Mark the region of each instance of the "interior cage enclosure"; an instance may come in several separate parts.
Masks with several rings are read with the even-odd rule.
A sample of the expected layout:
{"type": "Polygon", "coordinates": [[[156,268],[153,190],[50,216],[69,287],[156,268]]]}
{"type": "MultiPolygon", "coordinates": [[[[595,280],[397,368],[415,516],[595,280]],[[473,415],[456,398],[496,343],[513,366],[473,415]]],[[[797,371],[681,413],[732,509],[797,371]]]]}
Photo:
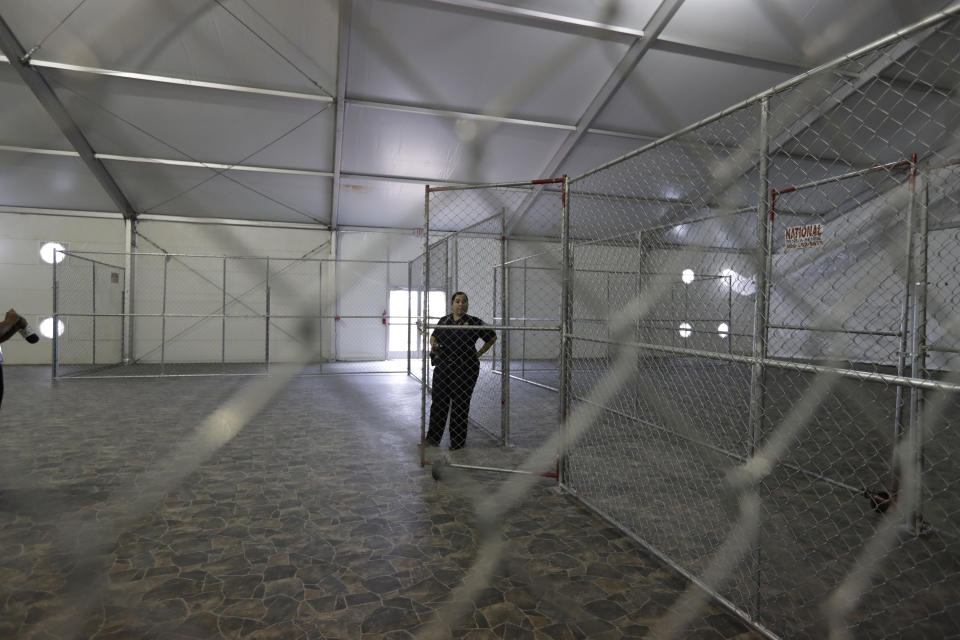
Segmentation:
{"type": "Polygon", "coordinates": [[[220,375],[264,375],[272,364],[292,364],[302,367],[303,374],[408,372],[412,337],[410,304],[399,313],[390,314],[390,292],[410,289],[408,262],[397,261],[217,256],[164,253],[100,253],[64,251],[53,269],[54,316],[62,331],[53,340],[53,377],[220,375]]]}
{"type": "MultiPolygon", "coordinates": [[[[511,372],[529,359],[557,364],[560,356],[560,325],[558,315],[561,280],[555,276],[539,278],[535,293],[517,273],[517,263],[547,270],[558,264],[563,212],[560,179],[467,187],[426,187],[424,253],[412,262],[411,273],[422,273],[415,287],[425,302],[417,324],[421,353],[430,353],[429,339],[439,320],[450,311],[451,297],[460,290],[469,296],[469,315],[480,317],[498,336],[498,341],[481,360],[478,379],[471,398],[469,416],[471,449],[476,452],[470,463],[458,463],[451,466],[538,474],[556,478],[556,443],[549,445],[559,420],[559,404],[555,390],[537,385],[516,385],[520,378],[511,372]],[[554,447],[552,468],[520,469],[527,454],[542,446],[554,447]]],[[[433,369],[428,358],[415,360],[410,371],[422,382],[421,437],[425,437],[430,414],[433,369]]],[[[421,463],[427,462],[421,449],[421,463]]]]}
{"type": "MultiPolygon", "coordinates": [[[[555,181],[427,189],[424,253],[410,267],[421,291],[469,292],[471,310],[497,329],[501,339],[482,367],[470,414],[505,451],[491,468],[510,470],[509,446],[530,449],[559,442],[559,485],[771,638],[822,638],[839,631],[859,638],[960,637],[960,499],[957,486],[960,328],[955,310],[960,299],[960,141],[957,137],[960,25],[954,8],[579,176],[555,181]],[[519,415],[570,414],[585,405],[601,411],[584,431],[567,421],[533,427],[519,415]],[[759,497],[759,519],[752,523],[737,506],[745,495],[759,497]],[[719,577],[705,573],[719,553],[734,567],[719,577]]],[[[418,317],[421,350],[436,320],[449,310],[424,307],[418,317]]],[[[430,365],[420,358],[410,370],[423,381],[423,428],[428,418],[430,365]]]]}
{"type": "Polygon", "coordinates": [[[421,433],[426,431],[430,398],[429,336],[457,290],[469,293],[470,310],[497,332],[498,343],[482,360],[471,405],[470,468],[555,476],[563,490],[617,526],[770,638],[822,638],[839,629],[857,638],[960,637],[960,444],[955,417],[960,414],[960,196],[960,7],[955,7],[574,178],[426,189],[423,253],[411,262],[69,252],[54,268],[54,318],[65,330],[53,340],[55,378],[130,375],[266,374],[273,363],[298,363],[306,373],[405,372],[421,381],[421,433]],[[406,313],[388,313],[390,290],[408,289],[406,313]],[[567,419],[586,406],[600,411],[585,429],[567,419]],[[759,519],[746,519],[739,500],[747,495],[759,498],[759,519]],[[725,552],[733,568],[717,576],[705,572],[725,552]],[[550,463],[531,469],[522,462],[534,450],[550,463]],[[402,349],[391,348],[390,329],[400,331],[402,349]]]}

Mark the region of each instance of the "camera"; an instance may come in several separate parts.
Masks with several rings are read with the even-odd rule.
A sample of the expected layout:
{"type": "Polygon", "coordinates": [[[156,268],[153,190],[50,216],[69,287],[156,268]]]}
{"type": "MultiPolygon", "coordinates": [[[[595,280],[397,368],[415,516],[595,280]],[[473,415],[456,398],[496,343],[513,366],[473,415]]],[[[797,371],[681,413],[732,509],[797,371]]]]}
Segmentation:
{"type": "Polygon", "coordinates": [[[33,328],[28,325],[26,325],[19,330],[20,335],[30,344],[34,344],[38,342],[40,338],[33,328]]]}

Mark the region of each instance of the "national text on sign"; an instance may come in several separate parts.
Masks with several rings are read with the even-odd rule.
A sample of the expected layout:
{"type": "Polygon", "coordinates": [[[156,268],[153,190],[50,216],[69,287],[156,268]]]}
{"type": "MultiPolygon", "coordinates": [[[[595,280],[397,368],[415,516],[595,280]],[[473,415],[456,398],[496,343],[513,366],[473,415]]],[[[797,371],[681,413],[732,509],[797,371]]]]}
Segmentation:
{"type": "Polygon", "coordinates": [[[823,244],[823,223],[816,224],[800,225],[791,227],[787,227],[785,231],[786,249],[806,248],[820,246],[823,244]]]}

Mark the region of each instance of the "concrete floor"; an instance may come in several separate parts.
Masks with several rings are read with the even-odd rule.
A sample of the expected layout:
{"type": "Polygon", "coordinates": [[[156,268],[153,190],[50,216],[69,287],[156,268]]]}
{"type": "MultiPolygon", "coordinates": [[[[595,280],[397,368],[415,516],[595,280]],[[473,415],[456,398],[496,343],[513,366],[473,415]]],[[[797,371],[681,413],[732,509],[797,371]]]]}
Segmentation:
{"type": "MultiPolygon", "coordinates": [[[[242,430],[207,458],[173,453],[208,415],[263,378],[223,377],[49,381],[49,368],[5,366],[6,393],[0,416],[0,638],[339,638],[400,639],[418,636],[451,598],[476,556],[480,539],[474,510],[475,498],[492,493],[509,475],[451,469],[439,484],[418,462],[420,395],[417,383],[403,374],[297,377],[242,430]]],[[[502,526],[507,552],[486,585],[467,602],[463,613],[440,631],[443,638],[642,638],[687,584],[633,541],[557,491],[551,480],[539,480],[502,526]]],[[[720,607],[710,605],[682,637],[744,640],[761,637],[720,607]]],[[[497,450],[473,433],[458,462],[477,464],[497,450]]]]}

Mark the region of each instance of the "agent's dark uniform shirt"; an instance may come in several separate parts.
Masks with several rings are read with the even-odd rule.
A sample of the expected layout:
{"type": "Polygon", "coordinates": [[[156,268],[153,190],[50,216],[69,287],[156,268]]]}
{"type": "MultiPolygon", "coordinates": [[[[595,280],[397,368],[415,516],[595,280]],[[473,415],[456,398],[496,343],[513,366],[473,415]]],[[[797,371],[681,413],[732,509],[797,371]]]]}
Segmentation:
{"type": "Polygon", "coordinates": [[[429,428],[425,438],[426,444],[439,445],[444,433],[448,414],[450,421],[450,449],[460,449],[466,442],[469,406],[474,387],[478,379],[480,365],[476,350],[477,340],[489,341],[497,337],[493,330],[485,328],[482,319],[464,314],[457,323],[451,313],[438,320],[437,325],[455,325],[477,327],[469,329],[445,329],[440,326],[432,333],[436,343],[433,348],[435,368],[433,378],[429,428]]]}
{"type": "Polygon", "coordinates": [[[441,361],[460,361],[471,362],[476,360],[476,342],[481,339],[484,343],[494,338],[496,333],[492,330],[482,328],[485,324],[480,318],[466,314],[455,322],[453,314],[449,314],[439,319],[437,325],[446,325],[475,326],[479,328],[473,330],[459,329],[451,331],[445,331],[439,327],[435,330],[433,335],[436,341],[434,349],[440,352],[441,361]]]}

